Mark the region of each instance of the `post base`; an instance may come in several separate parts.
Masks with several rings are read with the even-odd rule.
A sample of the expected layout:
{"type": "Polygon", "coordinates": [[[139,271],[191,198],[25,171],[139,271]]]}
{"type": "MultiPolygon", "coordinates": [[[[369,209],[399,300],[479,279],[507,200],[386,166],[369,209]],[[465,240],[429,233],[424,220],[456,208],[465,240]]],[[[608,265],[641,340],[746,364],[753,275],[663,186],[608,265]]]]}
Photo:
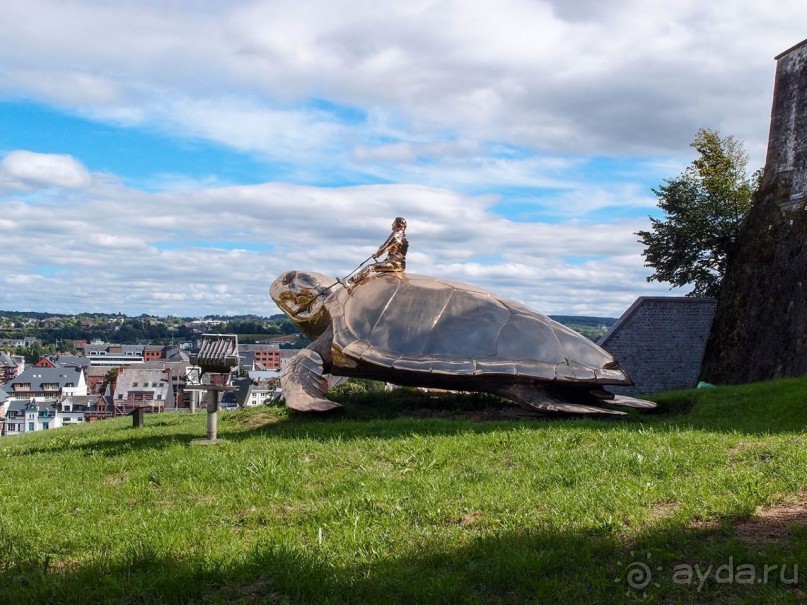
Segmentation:
{"type": "Polygon", "coordinates": [[[190,446],[198,446],[217,445],[221,444],[226,443],[226,440],[217,438],[216,439],[202,438],[194,439],[190,441],[190,446]]]}

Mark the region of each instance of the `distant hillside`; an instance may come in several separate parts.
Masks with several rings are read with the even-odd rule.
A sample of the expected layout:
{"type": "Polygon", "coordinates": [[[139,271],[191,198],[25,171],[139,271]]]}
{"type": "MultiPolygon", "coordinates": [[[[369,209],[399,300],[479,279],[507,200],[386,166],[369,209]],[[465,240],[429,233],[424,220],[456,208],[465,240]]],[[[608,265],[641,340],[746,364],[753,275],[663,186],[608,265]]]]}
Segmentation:
{"type": "Polygon", "coordinates": [[[614,318],[583,316],[551,315],[550,318],[580,333],[589,339],[595,342],[607,332],[608,328],[618,320],[614,318]]]}
{"type": "Polygon", "coordinates": [[[551,315],[550,315],[550,318],[565,325],[576,324],[597,327],[603,325],[610,328],[617,320],[617,318],[606,317],[584,316],[551,315]]]}

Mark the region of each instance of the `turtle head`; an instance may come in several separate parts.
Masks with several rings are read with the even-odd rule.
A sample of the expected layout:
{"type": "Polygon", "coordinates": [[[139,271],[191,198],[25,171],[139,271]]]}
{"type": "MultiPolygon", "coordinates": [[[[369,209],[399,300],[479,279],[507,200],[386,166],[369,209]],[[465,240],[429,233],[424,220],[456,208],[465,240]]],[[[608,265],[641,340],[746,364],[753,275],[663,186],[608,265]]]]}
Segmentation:
{"type": "Polygon", "coordinates": [[[298,271],[288,271],[277,278],[270,287],[270,296],[282,311],[311,339],[315,339],[327,329],[331,322],[331,318],[324,303],[325,298],[331,292],[331,287],[335,280],[318,273],[298,271]]]}

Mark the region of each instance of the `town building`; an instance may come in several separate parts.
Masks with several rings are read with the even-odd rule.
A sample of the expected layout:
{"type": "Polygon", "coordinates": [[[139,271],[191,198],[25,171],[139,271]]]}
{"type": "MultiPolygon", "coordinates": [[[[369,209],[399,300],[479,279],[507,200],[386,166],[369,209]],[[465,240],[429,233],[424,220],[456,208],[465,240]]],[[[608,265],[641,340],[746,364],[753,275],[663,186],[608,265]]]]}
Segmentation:
{"type": "Polygon", "coordinates": [[[109,368],[142,364],[144,360],[145,345],[132,345],[101,343],[90,343],[84,349],[84,356],[89,359],[92,366],[99,366],[109,368]]]}
{"type": "Polygon", "coordinates": [[[31,347],[40,342],[39,338],[33,337],[25,337],[21,339],[4,339],[0,341],[0,345],[11,348],[24,347],[31,347]]]}
{"type": "Polygon", "coordinates": [[[259,369],[275,369],[281,367],[281,350],[278,344],[239,344],[239,356],[252,357],[256,366],[252,369],[258,369],[257,364],[263,367],[259,369]]]}
{"type": "Polygon", "coordinates": [[[96,395],[78,396],[68,395],[59,399],[57,403],[57,414],[60,418],[63,426],[71,424],[79,424],[83,423],[87,420],[86,414],[98,412],[100,404],[104,399],[96,395]]]}
{"type": "Polygon", "coordinates": [[[54,401],[49,403],[32,401],[12,401],[9,405],[5,420],[3,435],[14,435],[62,427],[61,419],[57,414],[57,407],[54,401]]]}
{"type": "Polygon", "coordinates": [[[7,392],[2,388],[0,388],[0,419],[4,418],[7,412],[7,409],[10,402],[10,398],[7,392]]]}
{"type": "Polygon", "coordinates": [[[24,369],[24,359],[20,356],[16,356],[4,351],[0,351],[0,384],[4,384],[10,381],[20,374],[24,369]]]}
{"type": "Polygon", "coordinates": [[[143,407],[155,412],[175,408],[175,400],[170,375],[165,370],[156,368],[124,368],[119,373],[116,381],[113,396],[113,402],[116,407],[122,407],[128,411],[143,407]]]}
{"type": "Polygon", "coordinates": [[[159,345],[145,345],[143,353],[143,361],[146,362],[154,361],[162,359],[165,359],[165,351],[166,347],[159,345]]]}
{"type": "Polygon", "coordinates": [[[91,366],[85,370],[85,377],[86,377],[88,393],[93,394],[101,394],[107,375],[111,371],[115,371],[115,368],[110,368],[103,366],[91,366]]]}
{"type": "Polygon", "coordinates": [[[47,401],[53,401],[62,396],[69,395],[87,395],[87,386],[82,368],[31,368],[27,369],[4,386],[12,401],[27,401],[34,400],[42,402],[47,401]]]}

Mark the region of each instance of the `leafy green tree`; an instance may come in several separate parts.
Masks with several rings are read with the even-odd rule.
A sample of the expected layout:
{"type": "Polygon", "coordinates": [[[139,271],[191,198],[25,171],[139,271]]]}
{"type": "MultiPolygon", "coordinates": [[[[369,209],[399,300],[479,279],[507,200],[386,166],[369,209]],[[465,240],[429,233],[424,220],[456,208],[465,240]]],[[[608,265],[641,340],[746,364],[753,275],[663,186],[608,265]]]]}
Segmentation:
{"type": "Polygon", "coordinates": [[[691,285],[695,288],[687,296],[716,296],[741,224],[748,212],[761,175],[759,171],[750,178],[746,172],[748,159],[741,142],[731,136],[721,137],[717,131],[700,129],[691,145],[700,155],[677,177],[666,181],[652,192],[659,198],[658,206],[664,213],[664,219],[651,219],[651,230],[636,232],[644,246],[645,265],[655,270],[646,280],[672,283],[676,287],[691,285]]]}

